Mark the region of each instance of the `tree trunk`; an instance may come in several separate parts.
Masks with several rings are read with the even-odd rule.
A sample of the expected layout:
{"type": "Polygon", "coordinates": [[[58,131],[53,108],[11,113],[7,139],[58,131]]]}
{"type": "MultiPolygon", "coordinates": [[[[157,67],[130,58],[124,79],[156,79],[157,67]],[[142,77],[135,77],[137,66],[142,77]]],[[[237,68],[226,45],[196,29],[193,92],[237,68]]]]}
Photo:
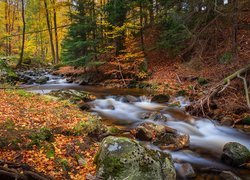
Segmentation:
{"type": "MultiPolygon", "coordinates": [[[[8,0],[5,0],[5,31],[8,37],[9,35],[9,31],[8,28],[9,30],[8,26],[9,28],[8,21],[8,13],[9,9],[8,5],[9,7],[8,0]]],[[[6,56],[10,55],[9,54],[9,48],[8,41],[9,43],[9,38],[6,38],[5,49],[6,56]]]]}
{"type": "Polygon", "coordinates": [[[237,41],[238,25],[238,0],[233,0],[233,10],[232,25],[232,51],[234,59],[236,60],[238,56],[237,43],[238,45],[237,41]]]}
{"type": "Polygon", "coordinates": [[[143,9],[141,1],[140,4],[140,35],[141,47],[144,52],[144,40],[143,25],[143,15],[142,17],[143,13],[143,9]]]}
{"type": "Polygon", "coordinates": [[[53,36],[49,17],[49,12],[47,2],[47,0],[44,0],[44,4],[45,8],[46,16],[47,25],[50,39],[51,51],[53,62],[55,65],[56,61],[55,52],[53,40],[53,36]]]}
{"type": "Polygon", "coordinates": [[[58,63],[59,61],[59,51],[58,38],[57,23],[57,15],[55,5],[56,7],[56,1],[54,0],[52,0],[53,7],[54,21],[54,26],[55,42],[55,63],[58,63]]]}
{"type": "MultiPolygon", "coordinates": [[[[96,21],[96,15],[95,4],[95,0],[93,0],[92,3],[92,20],[95,24],[95,26],[97,26],[96,21]]],[[[97,46],[96,48],[97,44],[94,44],[93,49],[94,53],[95,53],[94,57],[94,61],[98,60],[97,59],[97,46]]],[[[96,41],[96,36],[97,32],[96,31],[96,27],[93,31],[93,40],[96,41]]]]}
{"type": "Polygon", "coordinates": [[[150,4],[149,10],[150,24],[153,25],[154,23],[154,0],[149,0],[150,4]]]}
{"type": "Polygon", "coordinates": [[[20,58],[18,62],[17,66],[20,66],[22,64],[23,60],[24,51],[25,41],[25,36],[26,26],[25,17],[25,13],[24,0],[21,0],[22,12],[23,29],[22,38],[22,44],[21,49],[20,58]]]}

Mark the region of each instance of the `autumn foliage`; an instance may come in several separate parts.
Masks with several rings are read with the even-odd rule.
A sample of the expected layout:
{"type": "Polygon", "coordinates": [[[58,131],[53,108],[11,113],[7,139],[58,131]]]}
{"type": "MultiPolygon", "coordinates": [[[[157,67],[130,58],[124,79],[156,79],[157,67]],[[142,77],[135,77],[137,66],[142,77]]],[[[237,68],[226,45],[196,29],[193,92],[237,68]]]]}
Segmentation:
{"type": "Polygon", "coordinates": [[[106,66],[112,67],[104,73],[109,75],[114,79],[121,80],[126,86],[131,80],[138,79],[143,79],[148,76],[147,75],[147,71],[145,61],[145,55],[143,51],[139,48],[138,44],[135,39],[131,38],[127,38],[125,42],[125,50],[121,51],[120,55],[116,56],[113,56],[109,62],[108,60],[108,65],[106,66]]]}
{"type": "Polygon", "coordinates": [[[48,177],[52,177],[56,179],[84,179],[87,174],[93,174],[95,171],[95,166],[93,163],[94,156],[98,148],[98,145],[90,139],[86,133],[82,132],[76,132],[79,122],[86,122],[93,117],[83,113],[77,108],[65,101],[63,102],[58,102],[48,97],[44,97],[37,95],[31,94],[21,90],[15,92],[13,91],[2,91],[0,93],[1,98],[0,103],[0,159],[8,164],[8,162],[28,165],[32,167],[37,171],[48,177]]]}

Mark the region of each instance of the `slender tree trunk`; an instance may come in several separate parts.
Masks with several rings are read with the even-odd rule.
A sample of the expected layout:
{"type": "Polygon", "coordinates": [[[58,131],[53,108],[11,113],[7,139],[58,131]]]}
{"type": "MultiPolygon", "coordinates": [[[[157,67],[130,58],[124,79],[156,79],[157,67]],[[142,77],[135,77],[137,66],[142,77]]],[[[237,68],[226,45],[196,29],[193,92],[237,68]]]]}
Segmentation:
{"type": "Polygon", "coordinates": [[[71,4],[71,0],[68,0],[68,9],[70,16],[69,15],[70,19],[71,24],[72,22],[72,15],[71,4]]]}
{"type": "Polygon", "coordinates": [[[237,41],[238,25],[238,0],[233,0],[233,10],[232,25],[232,52],[235,60],[236,58],[237,60],[238,54],[237,45],[237,41]]]}
{"type": "MultiPolygon", "coordinates": [[[[100,21],[101,19],[101,44],[103,44],[104,34],[103,21],[104,23],[104,16],[103,11],[101,11],[100,16],[101,16],[100,21]]],[[[100,0],[100,5],[102,9],[104,6],[104,4],[103,0],[100,0]]]]}
{"type": "Polygon", "coordinates": [[[150,24],[153,25],[154,23],[154,0],[149,0],[150,4],[149,10],[150,24]]]}
{"type": "Polygon", "coordinates": [[[17,65],[18,66],[20,66],[22,64],[24,52],[25,40],[26,23],[25,20],[25,9],[24,0],[21,0],[22,12],[23,29],[22,42],[20,57],[19,61],[17,65]]]}
{"type": "MultiPolygon", "coordinates": [[[[11,36],[11,3],[13,2],[9,1],[9,5],[8,8],[9,6],[8,11],[8,36],[11,36]]],[[[9,37],[8,40],[8,55],[10,56],[12,52],[11,47],[12,49],[11,44],[11,37],[9,37]]]]}
{"type": "MultiPolygon", "coordinates": [[[[95,25],[96,26],[97,26],[96,21],[96,17],[95,4],[95,0],[93,0],[92,3],[92,21],[96,23],[94,23],[95,25]]],[[[94,57],[94,61],[98,60],[97,59],[97,44],[94,44],[94,45],[93,49],[95,54],[94,57]]],[[[96,27],[93,31],[93,40],[96,41],[96,27]]]]}
{"type": "Polygon", "coordinates": [[[54,63],[56,63],[55,50],[54,48],[53,37],[51,26],[49,16],[49,12],[47,2],[47,0],[44,0],[44,4],[45,8],[46,16],[47,25],[50,39],[51,51],[53,62],[54,63]]]}
{"type": "MultiPolygon", "coordinates": [[[[9,36],[9,31],[8,28],[9,30],[8,26],[9,28],[8,21],[8,17],[9,5],[8,0],[5,0],[5,31],[7,36],[9,36]]],[[[9,37],[7,37],[6,40],[5,47],[5,51],[7,57],[9,54],[9,47],[8,43],[9,41],[9,37]]]]}
{"type": "Polygon", "coordinates": [[[143,24],[143,15],[142,17],[143,13],[142,15],[143,11],[142,3],[140,1],[140,35],[141,47],[144,52],[144,39],[143,24]]]}
{"type": "Polygon", "coordinates": [[[58,38],[57,23],[57,15],[55,5],[56,7],[56,1],[54,0],[52,0],[53,6],[54,22],[54,26],[55,42],[55,57],[56,55],[55,60],[56,62],[54,63],[58,63],[59,61],[59,49],[58,38]]]}

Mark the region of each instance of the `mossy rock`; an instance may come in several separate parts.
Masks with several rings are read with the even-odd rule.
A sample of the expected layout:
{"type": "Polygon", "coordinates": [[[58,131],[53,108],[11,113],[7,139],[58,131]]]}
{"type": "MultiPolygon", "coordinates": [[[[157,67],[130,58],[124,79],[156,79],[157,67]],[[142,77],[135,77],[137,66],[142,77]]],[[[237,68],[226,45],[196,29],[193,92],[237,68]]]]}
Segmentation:
{"type": "Polygon", "coordinates": [[[243,120],[242,118],[242,123],[245,125],[250,125],[250,116],[247,117],[246,116],[243,120]]]}
{"type": "Polygon", "coordinates": [[[58,98],[62,100],[68,100],[73,103],[77,103],[82,101],[86,102],[94,100],[96,98],[95,96],[90,94],[90,93],[83,91],[78,91],[71,89],[67,90],[60,90],[52,91],[48,94],[51,96],[57,97],[58,98]]]}
{"type": "Polygon", "coordinates": [[[229,165],[236,166],[236,167],[241,165],[249,161],[250,159],[250,152],[247,147],[244,146],[236,142],[230,142],[226,144],[225,145],[223,148],[223,153],[221,157],[222,161],[227,164],[229,165]]]}
{"type": "Polygon", "coordinates": [[[151,100],[152,102],[161,103],[165,103],[169,101],[170,99],[170,95],[166,94],[158,94],[160,95],[155,95],[151,100]]]}
{"type": "Polygon", "coordinates": [[[0,83],[7,83],[5,82],[9,83],[12,82],[16,80],[18,80],[18,76],[16,74],[4,61],[0,59],[0,83]]]}
{"type": "Polygon", "coordinates": [[[176,175],[172,160],[169,155],[163,154],[159,152],[146,149],[137,142],[133,140],[123,137],[117,137],[109,136],[103,140],[98,154],[95,159],[97,166],[97,174],[96,172],[98,178],[119,180],[121,179],[136,180],[141,179],[146,180],[150,180],[154,179],[161,180],[165,179],[168,180],[172,180],[176,179],[176,175]]]}

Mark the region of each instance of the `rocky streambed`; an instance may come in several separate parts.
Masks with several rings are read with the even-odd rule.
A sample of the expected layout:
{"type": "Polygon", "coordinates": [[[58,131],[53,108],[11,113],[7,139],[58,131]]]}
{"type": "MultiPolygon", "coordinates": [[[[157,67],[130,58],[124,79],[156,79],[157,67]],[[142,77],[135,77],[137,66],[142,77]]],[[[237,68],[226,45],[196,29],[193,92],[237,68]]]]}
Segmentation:
{"type": "Polygon", "coordinates": [[[151,97],[150,92],[142,91],[135,89],[111,89],[95,86],[80,86],[76,84],[68,83],[66,79],[44,73],[47,78],[46,83],[39,83],[35,81],[31,86],[27,84],[23,85],[29,91],[41,93],[56,97],[60,99],[69,100],[73,103],[78,104],[81,109],[89,111],[100,116],[100,121],[112,130],[108,132],[104,131],[95,133],[101,143],[99,152],[96,157],[97,171],[96,178],[113,179],[221,179],[250,179],[249,160],[250,154],[249,150],[250,146],[249,135],[233,128],[220,125],[217,121],[196,117],[192,117],[185,112],[185,107],[190,104],[189,100],[185,97],[171,97],[163,95],[151,97]]]}

